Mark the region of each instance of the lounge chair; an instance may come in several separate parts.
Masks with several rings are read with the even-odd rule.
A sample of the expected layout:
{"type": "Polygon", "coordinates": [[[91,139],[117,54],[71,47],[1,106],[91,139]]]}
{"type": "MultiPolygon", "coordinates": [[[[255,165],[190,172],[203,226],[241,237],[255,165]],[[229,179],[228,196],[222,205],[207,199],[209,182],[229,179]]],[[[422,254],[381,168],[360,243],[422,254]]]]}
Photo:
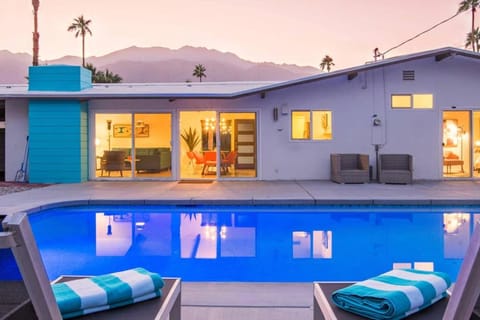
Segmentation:
{"type": "MultiPolygon", "coordinates": [[[[19,213],[4,218],[2,224],[3,230],[0,234],[0,248],[11,248],[21,274],[30,299],[3,318],[7,319],[35,319],[35,315],[39,320],[53,320],[62,319],[55,297],[33,235],[26,213],[19,213]]],[[[181,292],[181,280],[177,278],[164,278],[165,285],[162,289],[162,297],[141,302],[118,308],[96,313],[92,313],[82,317],[81,319],[160,319],[164,320],[168,319],[177,320],[181,318],[180,306],[181,292]]],[[[55,281],[62,282],[86,276],[64,276],[55,281]]]]}
{"type": "Polygon", "coordinates": [[[404,184],[412,184],[413,167],[413,163],[412,156],[408,154],[379,154],[379,183],[404,184]]]}
{"type": "MultiPolygon", "coordinates": [[[[472,236],[457,278],[450,296],[437,302],[430,306],[420,311],[409,316],[407,319],[412,320],[428,320],[432,319],[455,320],[476,320],[480,319],[480,225],[477,224],[472,236]]],[[[332,300],[332,293],[337,290],[353,284],[344,282],[342,283],[328,282],[330,283],[314,282],[314,320],[338,320],[349,319],[347,320],[365,319],[365,318],[346,311],[336,306],[332,300]]]]}
{"type": "Polygon", "coordinates": [[[108,172],[109,177],[112,171],[118,171],[123,178],[123,171],[127,169],[125,163],[126,157],[126,153],[123,151],[105,151],[101,159],[101,177],[104,171],[108,172]]]}
{"type": "Polygon", "coordinates": [[[331,180],[338,183],[365,183],[369,182],[370,178],[369,165],[369,156],[365,154],[331,154],[331,180]]]}

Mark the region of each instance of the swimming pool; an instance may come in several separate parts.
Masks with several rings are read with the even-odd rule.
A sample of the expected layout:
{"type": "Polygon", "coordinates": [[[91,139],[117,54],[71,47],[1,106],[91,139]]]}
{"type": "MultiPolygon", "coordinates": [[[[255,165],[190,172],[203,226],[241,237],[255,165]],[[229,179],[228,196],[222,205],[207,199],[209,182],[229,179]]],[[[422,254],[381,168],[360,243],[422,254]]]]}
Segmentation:
{"type": "Polygon", "coordinates": [[[417,266],[447,272],[455,280],[475,222],[480,223],[480,207],[406,207],[346,206],[162,206],[83,206],[50,209],[30,214],[30,222],[50,278],[63,274],[99,274],[127,268],[141,266],[166,276],[182,277],[184,281],[265,281],[284,282],[361,280],[397,267],[417,266]]]}

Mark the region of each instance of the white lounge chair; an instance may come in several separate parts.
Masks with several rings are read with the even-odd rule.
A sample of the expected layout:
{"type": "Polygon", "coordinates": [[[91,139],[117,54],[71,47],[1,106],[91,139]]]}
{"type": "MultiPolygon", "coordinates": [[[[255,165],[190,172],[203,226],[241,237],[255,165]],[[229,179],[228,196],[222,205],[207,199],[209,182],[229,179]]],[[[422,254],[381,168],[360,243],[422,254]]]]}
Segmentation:
{"type": "MultiPolygon", "coordinates": [[[[0,232],[0,248],[11,248],[24,282],[30,301],[26,301],[7,315],[3,319],[31,319],[35,316],[27,314],[34,311],[39,320],[58,320],[62,319],[55,297],[33,235],[26,213],[19,213],[4,218],[2,222],[3,232],[0,232]]],[[[163,278],[166,284],[162,289],[162,297],[134,304],[128,306],[82,316],[81,319],[130,319],[181,320],[181,278],[163,278]]],[[[62,282],[87,276],[64,276],[55,281],[62,282]]]]}
{"type": "MultiPolygon", "coordinates": [[[[440,300],[431,306],[406,318],[409,320],[428,320],[432,319],[455,320],[476,320],[480,319],[480,225],[477,225],[473,233],[456,281],[451,294],[448,298],[440,300]]],[[[364,318],[338,308],[333,302],[330,295],[336,290],[352,284],[344,282],[314,282],[313,286],[314,292],[314,320],[359,320],[364,318]]]]}

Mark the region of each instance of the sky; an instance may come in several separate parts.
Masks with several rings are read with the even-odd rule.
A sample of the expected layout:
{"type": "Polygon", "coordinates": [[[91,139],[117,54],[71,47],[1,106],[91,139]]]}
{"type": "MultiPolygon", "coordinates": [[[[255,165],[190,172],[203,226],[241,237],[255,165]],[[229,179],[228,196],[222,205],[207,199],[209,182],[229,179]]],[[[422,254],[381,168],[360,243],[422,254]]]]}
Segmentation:
{"type": "MultiPolygon", "coordinates": [[[[335,64],[333,70],[359,65],[373,60],[373,49],[378,48],[382,53],[458,12],[459,0],[287,0],[77,0],[40,0],[39,17],[40,44],[39,49],[40,60],[47,61],[67,55],[81,56],[81,39],[67,31],[68,26],[80,15],[92,20],[90,25],[93,35],[86,38],[86,56],[98,56],[132,46],[145,47],[164,47],[175,49],[188,45],[235,53],[241,58],[255,62],[274,62],[318,67],[325,54],[331,56],[335,64]]],[[[31,0],[0,0],[0,50],[7,50],[14,53],[32,53],[33,9],[31,0]]],[[[465,12],[430,32],[387,54],[386,58],[395,56],[449,46],[464,48],[466,35],[471,29],[471,16],[469,12],[465,12]]]]}

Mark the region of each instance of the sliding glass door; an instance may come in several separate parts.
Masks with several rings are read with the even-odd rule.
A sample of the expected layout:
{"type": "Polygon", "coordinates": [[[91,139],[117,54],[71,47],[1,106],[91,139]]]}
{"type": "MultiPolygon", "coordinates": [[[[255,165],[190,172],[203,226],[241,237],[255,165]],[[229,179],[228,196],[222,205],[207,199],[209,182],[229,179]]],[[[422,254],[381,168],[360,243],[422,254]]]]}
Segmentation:
{"type": "Polygon", "coordinates": [[[205,179],[209,180],[219,178],[251,178],[257,176],[256,127],[256,113],[227,113],[211,111],[182,111],[180,115],[179,135],[180,143],[180,179],[205,179]]]}
{"type": "Polygon", "coordinates": [[[471,111],[445,111],[443,114],[443,176],[452,178],[457,177],[471,177],[471,149],[471,139],[472,131],[470,125],[471,115],[471,111]]]}
{"type": "Polygon", "coordinates": [[[172,176],[171,151],[171,113],[155,114],[144,113],[132,114],[128,113],[122,114],[114,114],[98,113],[95,117],[95,178],[114,178],[118,179],[127,178],[168,178],[172,176]]]}

